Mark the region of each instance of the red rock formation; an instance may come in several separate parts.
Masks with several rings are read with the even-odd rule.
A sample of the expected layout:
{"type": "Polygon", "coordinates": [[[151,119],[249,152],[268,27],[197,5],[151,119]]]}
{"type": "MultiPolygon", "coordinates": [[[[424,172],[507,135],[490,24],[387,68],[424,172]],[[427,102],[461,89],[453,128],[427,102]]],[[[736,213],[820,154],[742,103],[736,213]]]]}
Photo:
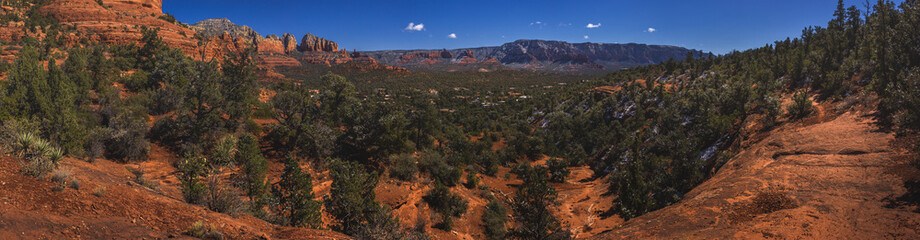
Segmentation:
{"type": "Polygon", "coordinates": [[[258,42],[257,47],[260,54],[265,54],[272,55],[277,54],[281,55],[286,54],[285,47],[281,39],[276,36],[272,35],[258,42]]]}
{"type": "Polygon", "coordinates": [[[250,41],[242,37],[234,38],[228,33],[225,33],[217,37],[210,38],[204,45],[197,49],[196,56],[201,56],[200,60],[223,59],[228,53],[239,53],[245,51],[250,45],[250,41]]]}
{"type": "Polygon", "coordinates": [[[62,24],[76,26],[82,33],[93,33],[87,38],[92,41],[111,44],[121,44],[138,43],[142,36],[140,27],[145,26],[149,28],[160,28],[159,35],[169,46],[181,49],[187,54],[195,56],[197,43],[192,37],[196,33],[185,27],[157,18],[162,15],[162,0],[101,0],[104,6],[100,5],[94,0],[55,0],[40,8],[41,12],[58,19],[62,24]]]}
{"type": "Polygon", "coordinates": [[[454,60],[455,63],[462,64],[468,64],[477,63],[478,61],[474,56],[473,52],[470,50],[466,50],[457,57],[458,58],[454,60]]]}
{"type": "Polygon", "coordinates": [[[302,52],[334,52],[339,51],[338,44],[332,41],[327,40],[323,38],[317,37],[308,32],[302,39],[298,50],[302,52]]]}
{"type": "Polygon", "coordinates": [[[288,33],[285,33],[282,38],[283,48],[284,46],[284,53],[289,54],[297,50],[297,42],[296,38],[292,35],[288,33]]]}
{"type": "Polygon", "coordinates": [[[431,52],[415,52],[406,54],[400,57],[400,63],[406,64],[407,63],[419,63],[428,64],[439,63],[443,61],[443,58],[451,59],[451,53],[445,50],[444,51],[438,52],[433,51],[431,52]]]}
{"type": "Polygon", "coordinates": [[[441,59],[442,58],[446,58],[448,59],[452,58],[452,54],[448,51],[449,50],[443,49],[440,54],[441,59]]]}
{"type": "Polygon", "coordinates": [[[272,68],[282,66],[301,66],[301,63],[297,60],[293,58],[285,56],[259,56],[258,59],[258,64],[261,66],[270,67],[272,68]]]}

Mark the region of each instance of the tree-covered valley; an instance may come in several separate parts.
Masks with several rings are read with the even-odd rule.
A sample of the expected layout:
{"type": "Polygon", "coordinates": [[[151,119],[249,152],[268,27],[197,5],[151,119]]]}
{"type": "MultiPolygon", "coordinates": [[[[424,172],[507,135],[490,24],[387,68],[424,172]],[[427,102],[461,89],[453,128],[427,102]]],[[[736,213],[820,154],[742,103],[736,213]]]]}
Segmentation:
{"type": "Polygon", "coordinates": [[[915,238],[919,236],[917,146],[920,110],[920,1],[880,1],[857,7],[840,3],[826,25],[806,27],[799,37],[776,41],[763,47],[717,55],[689,49],[681,58],[613,71],[555,71],[594,65],[572,61],[550,61],[553,70],[542,69],[539,61],[522,70],[483,61],[453,69],[452,56],[429,71],[387,66],[357,51],[323,50],[334,43],[311,35],[290,46],[286,38],[200,30],[154,8],[116,1],[3,0],[0,66],[0,194],[0,238],[112,238],[121,239],[188,237],[209,239],[483,239],[660,238],[915,238]],[[112,14],[99,22],[126,24],[97,26],[66,14],[68,7],[112,14]],[[878,218],[875,224],[892,226],[834,224],[849,219],[878,218]]]}

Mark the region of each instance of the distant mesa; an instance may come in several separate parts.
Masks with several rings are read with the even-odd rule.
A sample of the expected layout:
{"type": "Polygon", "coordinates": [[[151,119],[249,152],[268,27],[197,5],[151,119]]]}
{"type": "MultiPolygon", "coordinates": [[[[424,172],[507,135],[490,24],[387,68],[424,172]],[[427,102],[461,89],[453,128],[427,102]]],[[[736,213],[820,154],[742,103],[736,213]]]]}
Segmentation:
{"type": "Polygon", "coordinates": [[[249,27],[237,25],[226,19],[208,19],[195,24],[191,27],[200,34],[209,37],[213,37],[228,34],[236,43],[239,38],[255,45],[261,54],[270,55],[290,55],[296,53],[303,53],[294,57],[307,63],[325,65],[337,65],[347,63],[363,63],[377,65],[385,65],[414,70],[434,71],[443,70],[451,71],[487,69],[491,70],[508,69],[560,72],[603,72],[660,63],[672,59],[684,59],[690,51],[697,56],[702,55],[698,51],[676,46],[635,44],[585,43],[571,43],[560,41],[534,40],[519,40],[494,47],[430,50],[393,50],[350,53],[340,48],[336,42],[309,33],[300,38],[299,43],[293,34],[286,33],[279,37],[272,35],[263,37],[249,27]]]}
{"type": "Polygon", "coordinates": [[[697,57],[701,54],[697,51],[674,46],[635,44],[583,43],[571,43],[559,41],[533,40],[518,40],[495,47],[483,47],[435,51],[431,50],[393,50],[365,52],[371,57],[377,59],[384,64],[419,70],[427,70],[455,65],[468,65],[472,69],[476,63],[492,63],[497,62],[505,67],[516,69],[550,71],[609,71],[664,62],[670,59],[684,59],[688,52],[694,52],[697,57]],[[441,61],[441,58],[457,56],[450,61],[441,61]]]}

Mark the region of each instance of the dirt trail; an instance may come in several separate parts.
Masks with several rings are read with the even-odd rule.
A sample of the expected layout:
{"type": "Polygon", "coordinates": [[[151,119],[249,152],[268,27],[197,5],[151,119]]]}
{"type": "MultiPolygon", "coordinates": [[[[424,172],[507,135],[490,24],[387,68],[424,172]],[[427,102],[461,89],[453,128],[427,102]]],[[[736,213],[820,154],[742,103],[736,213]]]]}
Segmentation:
{"type": "Polygon", "coordinates": [[[726,164],[715,176],[687,194],[682,201],[674,205],[629,221],[613,231],[597,236],[602,239],[624,238],[629,239],[748,239],[774,238],[787,239],[920,239],[920,215],[907,208],[886,208],[887,199],[903,195],[906,191],[898,172],[910,167],[904,152],[895,149],[892,144],[895,139],[893,134],[878,131],[869,118],[850,112],[828,121],[811,125],[791,124],[775,130],[763,140],[747,148],[726,164]],[[762,192],[780,192],[791,198],[796,207],[743,218],[736,217],[750,208],[753,197],[762,192]]]}

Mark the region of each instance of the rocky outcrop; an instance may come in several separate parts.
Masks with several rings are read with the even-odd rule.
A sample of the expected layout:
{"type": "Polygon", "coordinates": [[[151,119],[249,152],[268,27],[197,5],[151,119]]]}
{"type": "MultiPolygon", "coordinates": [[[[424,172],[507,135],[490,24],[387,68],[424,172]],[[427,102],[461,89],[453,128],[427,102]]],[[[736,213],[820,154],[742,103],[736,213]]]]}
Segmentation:
{"type": "Polygon", "coordinates": [[[453,60],[453,63],[464,64],[470,64],[480,62],[475,57],[474,53],[470,50],[467,50],[460,53],[457,58],[453,60]]]}
{"type": "Polygon", "coordinates": [[[285,49],[283,43],[280,38],[275,35],[270,35],[261,40],[257,45],[258,51],[263,54],[274,55],[276,54],[281,55],[286,54],[285,49]]]}
{"type": "Polygon", "coordinates": [[[191,29],[195,30],[197,33],[206,37],[216,37],[221,35],[226,32],[227,33],[234,38],[243,38],[250,41],[255,44],[259,43],[264,38],[257,32],[247,26],[242,26],[235,24],[228,19],[224,18],[218,19],[208,19],[200,21],[191,26],[191,29]]]}
{"type": "Polygon", "coordinates": [[[259,56],[258,60],[260,66],[275,68],[274,67],[284,66],[291,67],[301,66],[301,63],[296,59],[290,57],[284,56],[259,56]]]}
{"type": "Polygon", "coordinates": [[[307,33],[302,39],[300,45],[297,50],[304,52],[335,52],[339,51],[338,44],[332,41],[312,35],[311,33],[307,33]]]}
{"type": "Polygon", "coordinates": [[[288,54],[293,52],[297,50],[297,42],[296,38],[292,35],[288,33],[285,33],[282,38],[282,42],[284,50],[284,52],[288,54]]]}
{"type": "Polygon", "coordinates": [[[95,42],[110,44],[122,44],[139,43],[142,35],[140,26],[159,29],[159,35],[170,46],[181,49],[187,54],[192,55],[196,53],[197,42],[193,38],[195,31],[178,24],[158,18],[163,15],[161,7],[162,0],[102,0],[100,5],[96,0],[53,0],[42,7],[39,11],[59,20],[61,24],[74,26],[79,31],[85,34],[86,39],[95,42]]]}
{"type": "Polygon", "coordinates": [[[576,44],[558,41],[530,40],[519,40],[500,46],[436,51],[426,50],[401,50],[366,52],[371,57],[377,59],[383,64],[427,70],[448,67],[454,63],[459,65],[497,61],[503,65],[515,69],[551,71],[612,71],[625,68],[660,63],[672,58],[677,59],[684,59],[687,53],[694,50],[672,46],[633,44],[581,43],[576,44]],[[457,56],[449,61],[440,61],[445,56],[457,56]]]}

